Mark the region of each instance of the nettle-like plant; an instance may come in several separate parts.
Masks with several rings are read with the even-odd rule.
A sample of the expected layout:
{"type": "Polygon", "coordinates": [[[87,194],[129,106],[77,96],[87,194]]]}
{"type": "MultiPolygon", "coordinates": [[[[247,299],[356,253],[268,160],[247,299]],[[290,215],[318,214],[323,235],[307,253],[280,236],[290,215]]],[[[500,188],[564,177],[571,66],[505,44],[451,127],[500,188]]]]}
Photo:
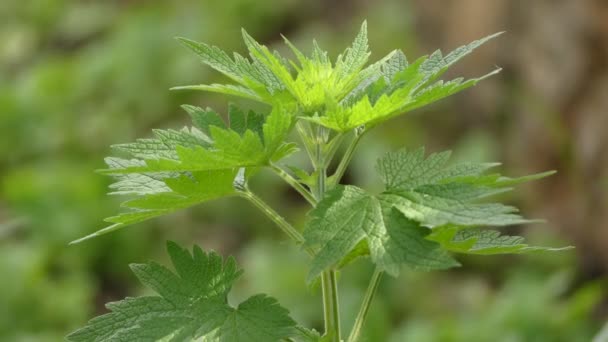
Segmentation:
{"type": "Polygon", "coordinates": [[[234,105],[229,106],[227,123],[213,110],[184,105],[195,126],[178,130],[154,130],[154,137],[114,146],[116,150],[130,155],[130,159],[111,157],[106,159],[109,168],[100,172],[116,177],[111,193],[136,197],[123,203],[128,211],[106,219],[111,225],[76,242],[114,231],[126,226],[225,196],[238,196],[249,201],[271,219],[297,245],[311,256],[308,283],[320,279],[325,327],[323,335],[298,325],[274,298],[256,294],[233,308],[227,301],[229,291],[242,272],[231,257],[226,260],[214,252],[205,252],[196,246],[191,252],[173,243],[166,245],[176,273],[156,263],[137,264],[130,266],[142,283],[157,292],[159,296],[143,296],[106,304],[110,312],[93,319],[87,325],[67,336],[70,341],[180,341],[198,339],[205,341],[342,341],[337,272],[358,257],[368,256],[376,268],[347,341],[357,341],[382,275],[397,276],[403,265],[416,270],[437,270],[460,266],[451,254],[457,253],[482,255],[544,251],[557,249],[527,246],[520,236],[508,236],[481,227],[529,223],[511,206],[481,201],[491,196],[510,190],[512,185],[549,176],[553,171],[517,178],[510,178],[489,172],[497,163],[449,163],[450,152],[426,154],[424,149],[405,149],[386,154],[377,161],[376,170],[385,187],[381,194],[372,193],[353,185],[341,185],[341,179],[362,136],[383,122],[461,91],[496,73],[499,68],[480,78],[443,81],[438,79],[449,67],[498,34],[475,41],[444,56],[440,50],[409,63],[403,52],[397,49],[375,63],[366,66],[370,55],[365,22],[351,46],[334,61],[314,42],[311,56],[307,56],[285,39],[297,61],[288,59],[260,44],[243,31],[250,58],[236,53],[231,57],[217,47],[181,38],[181,42],[197,54],[205,64],[229,77],[235,83],[177,87],[216,92],[261,102],[271,107],[267,112],[245,111],[234,105]],[[296,229],[248,187],[248,182],[262,168],[269,168],[297,191],[312,206],[304,230],[296,229]],[[312,163],[309,171],[283,164],[284,159],[297,151],[302,146],[312,163]],[[342,145],[347,148],[333,170],[328,169],[342,145]],[[299,135],[299,145],[288,140],[293,129],[299,135]]]}

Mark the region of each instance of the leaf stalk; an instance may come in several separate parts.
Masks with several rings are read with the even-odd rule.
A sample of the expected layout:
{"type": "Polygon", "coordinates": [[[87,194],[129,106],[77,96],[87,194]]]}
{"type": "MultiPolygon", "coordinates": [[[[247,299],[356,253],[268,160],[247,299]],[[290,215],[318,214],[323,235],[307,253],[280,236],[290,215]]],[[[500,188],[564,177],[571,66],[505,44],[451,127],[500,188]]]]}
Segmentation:
{"type": "Polygon", "coordinates": [[[350,342],[357,342],[360,336],[361,331],[368,314],[371,304],[379,286],[383,273],[383,272],[376,268],[373,274],[367,289],[361,306],[350,334],[347,341],[350,342]]]}
{"type": "Polygon", "coordinates": [[[355,136],[354,137],[349,144],[334,174],[331,178],[331,185],[332,187],[340,183],[340,181],[349,165],[351,161],[357,146],[366,131],[363,126],[358,128],[354,132],[355,136]]]}
{"type": "Polygon", "coordinates": [[[293,177],[285,171],[276,165],[272,164],[271,167],[273,171],[287,183],[303,197],[307,202],[313,206],[315,206],[317,202],[311,192],[307,190],[304,186],[293,177]]]}

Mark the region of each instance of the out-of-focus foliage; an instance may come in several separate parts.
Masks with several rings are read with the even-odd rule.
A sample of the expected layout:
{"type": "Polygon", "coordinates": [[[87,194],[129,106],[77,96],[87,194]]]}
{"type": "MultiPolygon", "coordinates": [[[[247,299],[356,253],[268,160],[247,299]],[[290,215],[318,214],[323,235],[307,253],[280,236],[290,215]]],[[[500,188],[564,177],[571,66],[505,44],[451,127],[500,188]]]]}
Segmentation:
{"type": "MultiPolygon", "coordinates": [[[[198,62],[172,38],[180,35],[245,53],[240,34],[241,26],[263,43],[280,48],[280,31],[300,46],[314,35],[336,57],[334,46],[346,46],[364,17],[374,29],[370,38],[377,59],[396,45],[414,56],[430,52],[426,46],[450,49],[476,37],[507,29],[515,43],[522,36],[502,21],[464,38],[455,34],[445,16],[464,14],[454,10],[433,12],[433,6],[444,2],[360,1],[257,1],[249,0],[148,2],[128,1],[0,0],[0,240],[0,341],[57,341],[96,314],[104,312],[103,303],[141,292],[126,264],[161,258],[164,240],[169,239],[238,254],[241,266],[256,277],[245,276],[235,286],[234,303],[262,290],[277,298],[300,320],[319,326],[319,292],[303,288],[305,256],[273,241],[278,235],[267,220],[243,201],[228,199],[151,222],[74,247],[67,247],[67,242],[98,229],[102,218],[111,215],[119,203],[104,196],[110,180],[91,171],[103,167],[103,157],[109,153],[108,145],[146,136],[152,127],[181,127],[187,118],[178,106],[186,102],[227,111],[219,97],[192,92],[168,92],[172,85],[226,81],[198,62]],[[438,38],[447,31],[454,40],[438,38]]],[[[568,35],[556,33],[555,27],[532,27],[530,37],[542,37],[542,44],[521,42],[522,47],[500,54],[512,65],[495,80],[499,94],[477,90],[431,108],[427,114],[397,120],[369,135],[346,177],[377,186],[372,170],[362,159],[405,144],[429,146],[433,152],[455,145],[455,156],[460,159],[503,160],[519,174],[550,168],[560,171],[546,191],[530,188],[529,195],[514,198],[531,212],[543,210],[540,203],[556,205],[546,210],[566,214],[564,221],[550,219],[552,225],[571,225],[577,234],[593,236],[587,247],[606,241],[588,229],[600,219],[601,210],[581,210],[601,204],[602,192],[586,184],[600,184],[588,161],[598,160],[592,133],[606,125],[585,121],[580,125],[587,153],[574,154],[577,139],[564,134],[568,126],[556,113],[555,103],[539,96],[540,85],[551,85],[547,93],[565,99],[558,85],[571,86],[579,69],[540,63],[549,57],[532,52],[568,35]],[[586,197],[569,196],[570,187],[579,187],[586,197]],[[507,57],[526,59],[518,65],[507,57]],[[554,80],[562,74],[569,82],[554,80]]],[[[511,341],[589,340],[605,320],[599,303],[606,284],[583,282],[591,277],[601,277],[600,266],[562,258],[552,264],[534,259],[513,266],[510,258],[491,258],[481,264],[466,263],[469,271],[426,276],[413,273],[383,284],[367,327],[369,340],[382,341],[402,336],[459,341],[471,340],[474,331],[511,341]],[[401,335],[388,335],[393,328],[401,335]]],[[[371,268],[343,274],[344,324],[352,321],[371,268]]],[[[267,197],[286,216],[301,221],[305,203],[296,202],[292,193],[281,187],[267,197]]],[[[555,23],[569,31],[572,26],[544,11],[526,11],[540,26],[555,23]]],[[[472,61],[466,74],[473,77],[491,68],[496,59],[472,61]]],[[[282,182],[264,173],[253,187],[278,186],[282,182]]],[[[588,251],[585,260],[595,260],[597,248],[588,251]]],[[[576,96],[602,94],[599,87],[576,96]]],[[[555,42],[558,51],[570,45],[555,42]]],[[[570,55],[560,52],[560,64],[570,55]]],[[[584,112],[601,113],[585,106],[584,112]]],[[[494,45],[483,51],[501,50],[494,45]]],[[[254,103],[238,102],[255,109],[254,103]]],[[[472,14],[487,17],[483,10],[472,14]]]]}

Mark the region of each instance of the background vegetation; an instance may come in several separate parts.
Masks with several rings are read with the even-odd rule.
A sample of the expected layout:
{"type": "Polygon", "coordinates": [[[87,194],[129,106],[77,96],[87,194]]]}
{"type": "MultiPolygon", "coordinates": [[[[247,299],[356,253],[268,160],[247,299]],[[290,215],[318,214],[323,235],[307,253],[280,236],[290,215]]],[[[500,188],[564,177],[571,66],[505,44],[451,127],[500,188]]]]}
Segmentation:
{"type": "MultiPolygon", "coordinates": [[[[126,264],[164,258],[164,239],[234,254],[247,272],[236,288],[236,298],[266,291],[290,309],[296,318],[320,327],[320,293],[304,286],[306,256],[294,250],[265,217],[241,199],[227,199],[146,223],[72,247],[66,243],[102,227],[101,219],[117,211],[119,199],[105,196],[110,180],[92,172],[102,166],[110,145],[150,135],[150,128],[180,128],[189,117],[178,106],[183,103],[211,106],[225,113],[228,104],[219,96],[194,92],[168,92],[169,86],[217,81],[222,77],[202,65],[172,37],[183,36],[243,52],[239,31],[242,26],[260,41],[283,50],[279,32],[305,48],[315,36],[323,47],[337,54],[350,40],[365,17],[368,21],[374,59],[399,46],[411,57],[432,52],[435,48],[450,49],[496,31],[509,32],[456,66],[454,73],[478,77],[497,64],[505,71],[475,88],[433,106],[392,121],[366,137],[345,180],[374,186],[372,156],[398,147],[426,145],[430,152],[453,148],[457,158],[503,162],[506,174],[517,175],[557,168],[559,174],[508,197],[531,217],[546,217],[550,223],[516,228],[538,244],[575,245],[578,249],[564,253],[521,257],[465,258],[465,268],[431,274],[407,272],[396,280],[385,278],[364,335],[370,341],[590,341],[607,317],[608,219],[608,6],[601,0],[523,1],[483,0],[438,1],[295,0],[149,1],[4,0],[0,2],[0,315],[0,341],[57,341],[103,309],[103,303],[142,292],[126,264]]],[[[265,197],[287,216],[302,223],[307,205],[271,174],[262,174],[252,186],[270,189],[265,197]]],[[[344,324],[352,322],[371,268],[364,259],[341,274],[344,324]]]]}

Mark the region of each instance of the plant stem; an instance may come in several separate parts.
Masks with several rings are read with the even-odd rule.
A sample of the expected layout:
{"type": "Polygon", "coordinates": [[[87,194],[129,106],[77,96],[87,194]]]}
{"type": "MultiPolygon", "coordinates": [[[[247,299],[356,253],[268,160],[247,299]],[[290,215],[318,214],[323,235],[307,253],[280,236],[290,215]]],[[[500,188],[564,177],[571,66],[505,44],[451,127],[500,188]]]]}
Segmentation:
{"type": "MultiPolygon", "coordinates": [[[[322,273],[321,279],[322,283],[322,289],[324,312],[325,334],[331,336],[331,342],[341,342],[341,335],[338,291],[336,274],[334,270],[327,270],[322,273]]],[[[316,190],[316,201],[321,201],[324,196],[326,187],[325,187],[327,176],[326,172],[327,164],[326,156],[322,153],[323,148],[321,141],[317,141],[316,157],[318,158],[314,163],[318,176],[316,190]]],[[[322,132],[318,134],[321,136],[322,132]]]]}
{"type": "Polygon", "coordinates": [[[276,165],[272,164],[271,166],[272,170],[284,180],[301,195],[314,207],[316,203],[316,200],[310,192],[299,182],[286,172],[282,169],[276,165]]]}
{"type": "MultiPolygon", "coordinates": [[[[247,199],[259,209],[268,217],[287,235],[295,242],[298,244],[304,243],[304,238],[298,230],[297,230],[290,224],[279,214],[260,198],[252,192],[248,189],[239,192],[241,196],[247,199]]],[[[304,249],[311,255],[314,255],[314,251],[309,248],[304,249]]]]}
{"type": "Polygon", "coordinates": [[[347,342],[355,342],[359,339],[362,327],[368,314],[373,299],[380,283],[383,272],[378,269],[375,269],[367,289],[360,309],[348,339],[347,342]]]}
{"type": "Polygon", "coordinates": [[[362,128],[356,128],[355,131],[355,137],[351,141],[338,166],[333,176],[332,186],[338,185],[351,161],[355,150],[359,142],[366,131],[362,128]]]}

